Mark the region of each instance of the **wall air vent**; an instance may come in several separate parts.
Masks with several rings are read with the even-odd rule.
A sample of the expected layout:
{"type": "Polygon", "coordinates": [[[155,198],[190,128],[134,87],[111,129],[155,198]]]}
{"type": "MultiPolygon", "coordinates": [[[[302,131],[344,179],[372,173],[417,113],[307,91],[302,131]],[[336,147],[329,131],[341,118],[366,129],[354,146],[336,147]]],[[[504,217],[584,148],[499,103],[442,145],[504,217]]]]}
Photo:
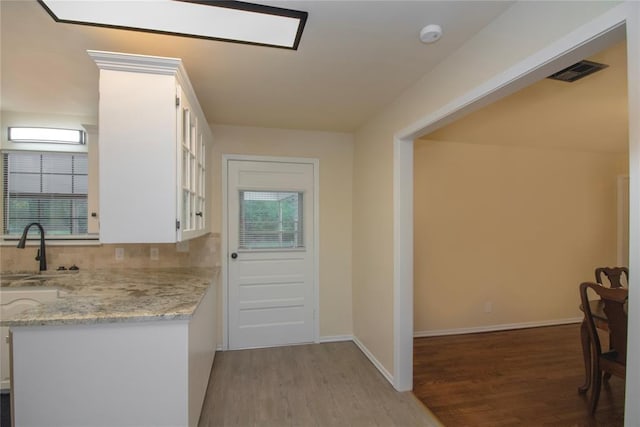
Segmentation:
{"type": "Polygon", "coordinates": [[[557,80],[568,82],[573,82],[608,67],[609,65],[583,60],[555,73],[547,78],[557,80]]]}

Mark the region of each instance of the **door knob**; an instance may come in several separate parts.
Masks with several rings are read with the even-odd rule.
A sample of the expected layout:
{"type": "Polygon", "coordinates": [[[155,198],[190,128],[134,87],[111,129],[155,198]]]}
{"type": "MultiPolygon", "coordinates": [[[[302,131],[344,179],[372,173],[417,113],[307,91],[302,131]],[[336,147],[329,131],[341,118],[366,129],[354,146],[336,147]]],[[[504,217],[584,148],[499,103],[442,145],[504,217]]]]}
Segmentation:
{"type": "Polygon", "coordinates": [[[234,259],[236,259],[238,256],[238,254],[234,252],[231,254],[231,258],[234,259]]]}

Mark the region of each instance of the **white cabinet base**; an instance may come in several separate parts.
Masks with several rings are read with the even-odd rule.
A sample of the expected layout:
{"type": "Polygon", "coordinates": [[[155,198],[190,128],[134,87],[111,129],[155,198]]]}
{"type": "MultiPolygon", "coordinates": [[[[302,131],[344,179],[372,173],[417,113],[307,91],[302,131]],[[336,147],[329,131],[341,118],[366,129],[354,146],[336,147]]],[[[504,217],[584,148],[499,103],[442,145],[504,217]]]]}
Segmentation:
{"type": "MultiPolygon", "coordinates": [[[[29,308],[37,306],[45,302],[55,301],[58,296],[58,290],[53,288],[15,288],[5,287],[0,290],[0,318],[5,318],[29,308]]],[[[9,339],[9,328],[3,325],[0,329],[0,389],[3,391],[10,389],[10,371],[9,356],[10,352],[9,339]]]]}
{"type": "Polygon", "coordinates": [[[13,374],[12,394],[15,426],[154,426],[197,426],[215,350],[214,307],[214,293],[211,287],[191,321],[169,321],[113,323],[109,324],[23,327],[12,328],[13,374]]]}

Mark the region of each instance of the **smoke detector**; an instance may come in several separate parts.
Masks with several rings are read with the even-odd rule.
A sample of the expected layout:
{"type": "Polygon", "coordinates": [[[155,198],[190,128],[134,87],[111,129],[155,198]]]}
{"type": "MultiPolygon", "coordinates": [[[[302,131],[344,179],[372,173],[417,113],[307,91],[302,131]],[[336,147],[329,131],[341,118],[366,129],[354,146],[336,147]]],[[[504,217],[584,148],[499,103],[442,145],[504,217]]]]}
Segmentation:
{"type": "Polygon", "coordinates": [[[441,25],[431,24],[424,27],[420,32],[420,40],[424,43],[428,44],[433,43],[437,41],[441,38],[442,34],[442,30],[441,25]]]}

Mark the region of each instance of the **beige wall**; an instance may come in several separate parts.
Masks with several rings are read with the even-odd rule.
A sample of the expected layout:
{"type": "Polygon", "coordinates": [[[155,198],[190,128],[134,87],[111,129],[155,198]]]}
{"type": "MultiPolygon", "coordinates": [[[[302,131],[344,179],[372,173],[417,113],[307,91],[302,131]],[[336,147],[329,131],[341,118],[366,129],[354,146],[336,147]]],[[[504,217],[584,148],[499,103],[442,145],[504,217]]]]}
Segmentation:
{"type": "Polygon", "coordinates": [[[215,169],[212,189],[213,217],[213,230],[218,233],[221,229],[222,204],[221,195],[221,180],[222,154],[234,154],[285,157],[302,157],[319,159],[320,209],[319,213],[320,245],[319,287],[320,301],[320,336],[327,338],[352,334],[351,258],[352,254],[352,238],[351,234],[352,208],[353,135],[344,133],[303,131],[212,125],[214,144],[212,164],[215,169]]]}
{"type": "Polygon", "coordinates": [[[616,5],[612,2],[516,2],[504,13],[410,88],[391,105],[358,130],[355,137],[354,165],[353,278],[354,334],[388,372],[394,372],[393,301],[393,249],[394,245],[393,226],[393,139],[395,133],[436,111],[517,63],[616,5]]]}
{"type": "Polygon", "coordinates": [[[627,174],[627,154],[612,154],[583,151],[485,145],[420,140],[414,143],[414,329],[417,333],[532,322],[541,323],[579,318],[577,287],[581,281],[592,280],[594,267],[616,264],[616,182],[618,174],[627,174]],[[484,312],[486,302],[492,303],[492,313],[484,312]]]}

